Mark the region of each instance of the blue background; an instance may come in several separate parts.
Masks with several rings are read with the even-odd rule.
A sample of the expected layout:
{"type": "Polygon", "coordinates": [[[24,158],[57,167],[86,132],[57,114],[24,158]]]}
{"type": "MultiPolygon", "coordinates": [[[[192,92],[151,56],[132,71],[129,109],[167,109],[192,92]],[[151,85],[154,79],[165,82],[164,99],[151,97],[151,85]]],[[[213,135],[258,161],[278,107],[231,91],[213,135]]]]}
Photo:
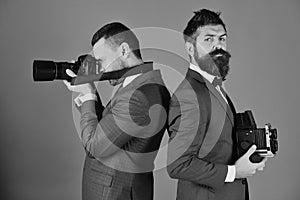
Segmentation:
{"type": "MultiPolygon", "coordinates": [[[[250,178],[251,197],[255,200],[280,200],[284,199],[295,200],[300,199],[299,182],[299,166],[300,158],[299,149],[300,137],[299,130],[300,96],[298,79],[300,71],[299,62],[300,2],[296,0],[221,0],[188,0],[184,1],[162,0],[81,1],[77,0],[0,0],[0,50],[1,60],[0,87],[1,91],[0,106],[1,116],[0,163],[1,199],[64,199],[81,200],[81,176],[84,156],[84,152],[77,134],[72,115],[72,95],[60,81],[45,83],[35,83],[32,79],[32,63],[34,59],[47,59],[61,61],[76,59],[78,55],[91,50],[90,41],[93,34],[104,24],[113,21],[121,21],[132,28],[159,27],[176,31],[178,36],[195,10],[204,7],[221,12],[228,31],[229,49],[232,55],[230,74],[226,83],[226,88],[234,102],[238,111],[252,110],[258,125],[262,127],[268,121],[278,129],[280,146],[278,156],[268,161],[264,171],[250,178]]],[[[175,198],[176,181],[169,179],[164,169],[155,171],[155,200],[170,200],[175,198]]],[[[112,88],[106,83],[101,83],[103,102],[108,100],[112,88]]],[[[154,34],[151,40],[162,41],[167,39],[154,34]]],[[[165,78],[171,83],[178,83],[178,80],[166,75],[165,78]]],[[[184,53],[183,41],[179,39],[176,43],[184,53]]],[[[142,46],[144,39],[140,37],[142,46]]]]}

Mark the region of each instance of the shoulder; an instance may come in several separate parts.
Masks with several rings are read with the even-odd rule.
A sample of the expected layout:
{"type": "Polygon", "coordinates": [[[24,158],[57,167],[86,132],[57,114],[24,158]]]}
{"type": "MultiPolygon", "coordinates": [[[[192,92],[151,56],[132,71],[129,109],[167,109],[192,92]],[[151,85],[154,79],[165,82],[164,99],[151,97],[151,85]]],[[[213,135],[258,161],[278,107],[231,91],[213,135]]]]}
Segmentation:
{"type": "Polygon", "coordinates": [[[154,70],[149,72],[148,72],[141,75],[136,78],[132,83],[134,83],[126,90],[131,94],[129,95],[133,95],[132,98],[138,97],[142,98],[146,98],[149,101],[161,101],[162,99],[169,100],[170,98],[170,94],[163,80],[161,75],[160,70],[154,70]]]}
{"type": "Polygon", "coordinates": [[[206,100],[209,96],[209,92],[207,87],[204,81],[203,82],[195,79],[192,77],[187,75],[186,77],[180,84],[175,91],[172,96],[172,100],[176,100],[180,99],[188,101],[193,102],[193,101],[198,103],[202,101],[202,102],[206,100]]]}

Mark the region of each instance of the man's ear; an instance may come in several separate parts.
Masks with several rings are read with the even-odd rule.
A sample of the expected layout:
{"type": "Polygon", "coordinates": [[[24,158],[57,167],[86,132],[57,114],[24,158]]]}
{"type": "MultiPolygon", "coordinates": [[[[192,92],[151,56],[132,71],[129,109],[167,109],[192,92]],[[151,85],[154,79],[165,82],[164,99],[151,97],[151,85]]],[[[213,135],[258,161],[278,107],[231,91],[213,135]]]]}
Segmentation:
{"type": "Polygon", "coordinates": [[[126,58],[128,57],[131,51],[130,47],[129,46],[126,42],[122,42],[124,43],[121,43],[119,47],[120,55],[121,57],[126,58]]]}
{"type": "Polygon", "coordinates": [[[185,45],[186,50],[191,58],[192,57],[194,56],[194,45],[190,42],[186,42],[185,45]]]}

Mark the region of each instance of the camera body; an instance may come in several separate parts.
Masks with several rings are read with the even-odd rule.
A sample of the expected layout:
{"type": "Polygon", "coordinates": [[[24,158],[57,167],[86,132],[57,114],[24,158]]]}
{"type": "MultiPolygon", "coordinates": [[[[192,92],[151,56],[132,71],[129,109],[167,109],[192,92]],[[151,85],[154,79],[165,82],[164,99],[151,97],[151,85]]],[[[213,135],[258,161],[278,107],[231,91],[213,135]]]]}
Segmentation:
{"type": "Polygon", "coordinates": [[[254,143],[257,147],[256,152],[250,156],[250,162],[257,163],[263,160],[264,157],[273,157],[277,153],[278,149],[277,133],[277,129],[273,129],[270,123],[266,124],[264,128],[257,128],[256,124],[251,111],[248,110],[243,113],[237,113],[236,118],[236,132],[237,150],[237,154],[238,158],[244,155],[254,143]]]}

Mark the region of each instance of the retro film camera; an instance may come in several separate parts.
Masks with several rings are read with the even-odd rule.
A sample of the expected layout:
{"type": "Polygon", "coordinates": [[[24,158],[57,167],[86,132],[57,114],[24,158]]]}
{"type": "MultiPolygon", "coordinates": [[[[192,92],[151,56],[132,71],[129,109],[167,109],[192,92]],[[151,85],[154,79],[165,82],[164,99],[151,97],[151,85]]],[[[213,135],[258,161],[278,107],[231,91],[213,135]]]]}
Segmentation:
{"type": "Polygon", "coordinates": [[[238,158],[245,154],[250,147],[254,144],[257,146],[256,152],[250,156],[250,162],[257,163],[262,161],[264,157],[273,157],[278,150],[277,129],[272,129],[270,123],[266,124],[264,128],[257,128],[256,124],[251,111],[248,110],[243,113],[237,113],[236,120],[237,126],[236,130],[237,148],[237,154],[238,158]]]}

